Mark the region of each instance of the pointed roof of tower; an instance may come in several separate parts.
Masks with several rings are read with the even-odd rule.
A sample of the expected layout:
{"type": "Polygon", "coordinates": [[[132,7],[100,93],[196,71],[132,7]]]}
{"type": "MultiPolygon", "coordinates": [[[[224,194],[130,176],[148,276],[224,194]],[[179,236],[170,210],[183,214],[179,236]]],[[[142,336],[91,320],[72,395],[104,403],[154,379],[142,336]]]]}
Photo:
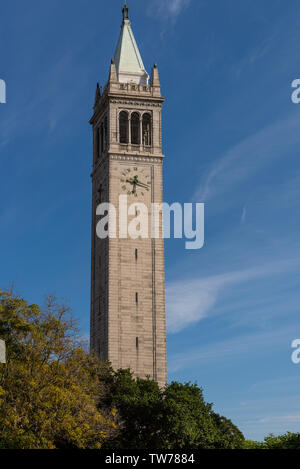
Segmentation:
{"type": "Polygon", "coordinates": [[[129,18],[129,9],[125,1],[123,9],[123,20],[121,28],[121,31],[114,57],[119,82],[131,82],[141,84],[148,84],[149,75],[147,74],[136,42],[134,37],[129,18]]]}

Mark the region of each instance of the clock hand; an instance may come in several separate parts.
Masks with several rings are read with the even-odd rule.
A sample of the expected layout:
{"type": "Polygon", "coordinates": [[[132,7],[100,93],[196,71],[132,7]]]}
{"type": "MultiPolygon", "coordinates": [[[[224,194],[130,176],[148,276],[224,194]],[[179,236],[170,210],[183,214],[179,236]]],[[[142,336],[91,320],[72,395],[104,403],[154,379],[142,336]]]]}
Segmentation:
{"type": "Polygon", "coordinates": [[[138,185],[142,187],[149,188],[149,185],[146,184],[139,181],[138,180],[137,185],[138,185]]]}
{"type": "Polygon", "coordinates": [[[137,176],[134,176],[134,178],[127,179],[126,182],[128,182],[132,184],[136,184],[138,181],[139,183],[138,178],[137,176]]]}
{"type": "Polygon", "coordinates": [[[129,179],[128,179],[125,181],[133,185],[133,188],[132,193],[134,193],[135,195],[136,191],[137,179],[136,177],[129,179]]]}
{"type": "Polygon", "coordinates": [[[133,193],[136,193],[136,186],[139,186],[144,188],[149,189],[149,185],[146,184],[141,182],[138,180],[138,176],[137,175],[132,178],[126,180],[126,182],[127,182],[133,185],[133,193]]]}

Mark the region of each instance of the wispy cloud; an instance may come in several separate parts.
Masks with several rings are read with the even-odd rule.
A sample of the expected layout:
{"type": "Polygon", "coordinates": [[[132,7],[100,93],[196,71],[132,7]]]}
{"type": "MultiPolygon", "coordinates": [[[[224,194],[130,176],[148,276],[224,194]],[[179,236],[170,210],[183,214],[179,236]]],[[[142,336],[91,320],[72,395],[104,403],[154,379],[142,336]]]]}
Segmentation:
{"type": "Polygon", "coordinates": [[[151,11],[149,7],[149,12],[153,13],[154,10],[158,15],[166,19],[176,20],[181,12],[191,4],[191,0],[153,0],[151,7],[151,11]]]}
{"type": "Polygon", "coordinates": [[[241,223],[244,224],[246,220],[247,212],[247,208],[245,205],[243,208],[241,219],[241,223]]]}
{"type": "Polygon", "coordinates": [[[249,64],[253,64],[257,61],[263,58],[267,55],[271,48],[273,44],[274,40],[274,36],[272,36],[267,38],[253,51],[249,58],[249,64]]]}
{"type": "Polygon", "coordinates": [[[5,119],[0,120],[0,148],[5,146],[15,139],[16,135],[29,134],[33,134],[41,129],[49,134],[53,133],[62,121],[67,121],[66,116],[70,115],[72,109],[76,109],[76,104],[82,95],[82,89],[89,84],[91,73],[90,69],[83,69],[82,65],[78,63],[80,55],[86,48],[90,38],[88,37],[85,42],[71,52],[69,51],[67,56],[62,54],[57,60],[50,62],[48,67],[44,71],[40,71],[36,83],[31,85],[30,90],[27,94],[23,93],[21,88],[15,83],[11,85],[15,92],[14,98],[7,105],[5,109],[5,119]],[[69,81],[71,76],[75,77],[70,85],[69,81]]]}
{"type": "Polygon", "coordinates": [[[273,262],[266,265],[251,268],[239,271],[235,271],[219,275],[203,278],[201,277],[188,280],[176,281],[168,284],[166,290],[167,316],[167,325],[169,333],[177,333],[189,326],[200,321],[208,315],[216,304],[220,294],[225,288],[232,288],[238,284],[269,276],[273,276],[283,272],[287,272],[299,267],[300,259],[289,259],[278,262],[273,262]]]}
{"type": "Polygon", "coordinates": [[[205,178],[200,184],[196,191],[194,198],[205,202],[230,190],[259,171],[261,168],[277,158],[282,158],[286,157],[286,152],[294,145],[300,144],[300,135],[297,130],[300,124],[300,117],[299,113],[294,113],[278,122],[272,124],[245,139],[230,149],[222,156],[216,160],[208,172],[205,178]]]}
{"type": "Polygon", "coordinates": [[[287,424],[291,423],[298,422],[300,423],[300,413],[298,412],[299,413],[288,415],[276,415],[264,417],[257,422],[259,423],[283,423],[287,424]]]}
{"type": "Polygon", "coordinates": [[[249,54],[244,57],[240,61],[235,63],[232,67],[232,71],[234,75],[237,79],[241,79],[241,77],[249,71],[249,67],[255,66],[257,62],[263,59],[271,52],[272,48],[276,47],[276,38],[277,34],[266,38],[252,49],[249,54]]]}
{"type": "Polygon", "coordinates": [[[249,394],[250,399],[246,401],[241,402],[239,406],[231,407],[222,410],[234,421],[239,423],[239,427],[249,439],[262,440],[267,435],[271,433],[276,434],[283,434],[288,431],[295,432],[299,431],[300,414],[299,413],[299,399],[297,391],[299,388],[299,377],[294,379],[293,387],[290,386],[282,389],[278,392],[277,388],[268,384],[264,387],[261,399],[251,399],[251,394],[249,394]]]}
{"type": "Polygon", "coordinates": [[[213,366],[223,360],[232,363],[235,357],[239,359],[243,356],[248,356],[250,350],[252,358],[255,354],[266,356],[266,350],[269,354],[272,347],[277,348],[282,345],[286,346],[287,341],[287,337],[293,336],[294,332],[294,327],[259,332],[250,333],[240,337],[232,338],[215,343],[205,345],[178,353],[172,354],[169,359],[168,366],[170,373],[175,373],[182,369],[193,368],[202,364],[213,366]]]}

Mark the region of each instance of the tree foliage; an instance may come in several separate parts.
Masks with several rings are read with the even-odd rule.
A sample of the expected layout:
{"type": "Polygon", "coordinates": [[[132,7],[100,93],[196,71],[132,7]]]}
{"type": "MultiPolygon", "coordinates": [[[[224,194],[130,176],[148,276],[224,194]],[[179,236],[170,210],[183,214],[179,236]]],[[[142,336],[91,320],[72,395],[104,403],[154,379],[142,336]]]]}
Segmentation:
{"type": "Polygon", "coordinates": [[[106,441],[104,447],[112,449],[159,449],[163,450],[188,448],[193,449],[231,449],[243,447],[244,438],[241,432],[228,420],[213,412],[211,404],[205,403],[202,390],[195,384],[181,384],[177,382],[173,382],[164,389],[160,389],[156,382],[149,380],[133,379],[129,370],[120,370],[109,377],[107,394],[103,399],[101,403],[109,407],[116,406],[120,417],[120,426],[116,437],[106,441]]]}
{"type": "Polygon", "coordinates": [[[6,341],[8,361],[6,365],[0,365],[0,447],[5,448],[101,448],[103,442],[115,429],[114,416],[106,410],[102,413],[98,406],[99,394],[104,391],[101,379],[105,366],[97,359],[87,354],[78,342],[76,327],[67,308],[58,305],[54,298],[49,298],[44,312],[37,305],[31,305],[9,292],[0,292],[0,337],[6,341]]]}
{"type": "Polygon", "coordinates": [[[300,449],[300,433],[295,433],[287,432],[286,434],[278,436],[275,436],[272,434],[265,438],[264,445],[267,449],[300,449]]]}
{"type": "Polygon", "coordinates": [[[245,442],[245,449],[267,449],[278,450],[285,449],[300,450],[300,433],[295,433],[287,432],[286,434],[277,436],[270,434],[269,436],[265,437],[264,442],[257,442],[249,440],[245,442]]]}
{"type": "MultiPolygon", "coordinates": [[[[7,344],[7,364],[0,366],[0,448],[23,449],[51,448],[66,449],[70,448],[121,449],[234,449],[244,447],[244,436],[231,421],[215,413],[211,404],[205,402],[202,390],[195,384],[173,382],[163,389],[150,379],[133,379],[129,370],[113,371],[109,365],[85,351],[85,347],[80,343],[76,326],[68,309],[58,304],[55,298],[48,298],[45,308],[32,305],[10,292],[0,292],[0,336],[7,344]]],[[[277,443],[270,440],[268,444],[273,446],[277,443]]]]}

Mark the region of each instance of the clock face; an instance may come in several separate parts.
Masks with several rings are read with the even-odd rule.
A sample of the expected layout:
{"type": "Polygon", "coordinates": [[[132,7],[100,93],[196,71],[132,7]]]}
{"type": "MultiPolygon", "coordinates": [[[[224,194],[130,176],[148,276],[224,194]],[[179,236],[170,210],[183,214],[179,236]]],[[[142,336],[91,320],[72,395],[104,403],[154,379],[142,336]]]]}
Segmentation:
{"type": "Polygon", "coordinates": [[[146,196],[149,192],[151,188],[151,182],[150,169],[143,167],[139,167],[135,166],[127,167],[123,166],[125,167],[121,170],[120,177],[121,193],[135,198],[142,198],[146,196]]]}

